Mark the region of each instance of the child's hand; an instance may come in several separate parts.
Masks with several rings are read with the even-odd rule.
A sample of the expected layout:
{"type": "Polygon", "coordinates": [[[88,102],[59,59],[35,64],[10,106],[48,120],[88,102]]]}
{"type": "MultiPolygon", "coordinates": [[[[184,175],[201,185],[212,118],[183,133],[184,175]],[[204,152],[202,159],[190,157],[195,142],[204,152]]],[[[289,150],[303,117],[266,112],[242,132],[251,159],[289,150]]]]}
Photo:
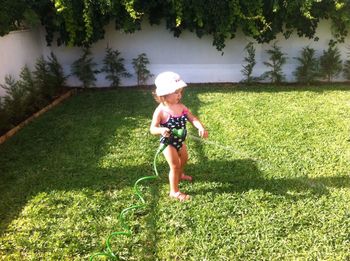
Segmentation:
{"type": "Polygon", "coordinates": [[[201,129],[198,129],[199,136],[203,138],[208,138],[208,131],[203,128],[199,128],[201,129]]]}
{"type": "Polygon", "coordinates": [[[162,128],[161,129],[161,135],[164,137],[168,138],[170,136],[170,132],[171,132],[169,128],[164,127],[162,128]]]}

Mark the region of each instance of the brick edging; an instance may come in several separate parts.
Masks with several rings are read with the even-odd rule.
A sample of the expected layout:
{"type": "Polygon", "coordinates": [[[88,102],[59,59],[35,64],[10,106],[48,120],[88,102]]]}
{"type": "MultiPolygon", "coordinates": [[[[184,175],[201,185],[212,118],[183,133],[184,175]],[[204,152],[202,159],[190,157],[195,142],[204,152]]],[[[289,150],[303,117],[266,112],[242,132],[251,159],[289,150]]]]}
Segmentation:
{"type": "Polygon", "coordinates": [[[68,98],[74,94],[75,90],[69,90],[69,91],[62,95],[46,106],[42,109],[35,113],[31,116],[4,134],[5,135],[0,136],[0,144],[4,143],[6,141],[11,137],[14,135],[21,129],[33,120],[57,105],[68,98]]]}

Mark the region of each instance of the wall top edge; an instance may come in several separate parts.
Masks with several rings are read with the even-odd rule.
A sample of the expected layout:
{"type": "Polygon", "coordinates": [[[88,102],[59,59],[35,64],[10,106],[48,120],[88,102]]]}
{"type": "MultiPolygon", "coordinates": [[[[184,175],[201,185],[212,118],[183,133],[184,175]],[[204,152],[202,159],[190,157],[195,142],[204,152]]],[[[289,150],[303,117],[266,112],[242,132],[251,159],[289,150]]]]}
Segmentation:
{"type": "MultiPolygon", "coordinates": [[[[33,30],[29,28],[26,29],[22,29],[18,30],[10,31],[9,34],[14,34],[25,33],[30,32],[33,30]]],[[[5,34],[4,36],[6,36],[5,34]]]]}

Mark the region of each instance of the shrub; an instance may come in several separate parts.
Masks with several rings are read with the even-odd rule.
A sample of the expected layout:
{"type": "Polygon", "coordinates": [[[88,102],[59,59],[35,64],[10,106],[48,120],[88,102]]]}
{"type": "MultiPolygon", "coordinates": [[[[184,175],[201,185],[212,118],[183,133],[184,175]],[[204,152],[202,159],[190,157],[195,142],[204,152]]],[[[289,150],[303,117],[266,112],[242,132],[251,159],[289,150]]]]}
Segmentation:
{"type": "Polygon", "coordinates": [[[1,98],[0,109],[0,134],[4,133],[12,127],[18,124],[34,112],[40,109],[49,103],[62,89],[62,87],[66,78],[63,74],[63,69],[52,52],[49,61],[45,61],[43,57],[39,58],[36,62],[34,73],[32,73],[27,66],[24,66],[21,71],[18,82],[10,75],[5,76],[5,84],[0,85],[6,92],[5,97],[1,98]]]}
{"type": "MultiPolygon", "coordinates": [[[[19,79],[17,83],[18,84],[18,88],[24,90],[26,96],[24,97],[26,100],[25,105],[26,107],[24,108],[26,113],[25,114],[23,118],[25,118],[25,116],[29,115],[39,109],[46,105],[48,101],[47,100],[43,95],[42,88],[40,84],[39,83],[39,79],[35,77],[36,72],[38,71],[31,72],[27,66],[25,66],[21,71],[19,79]]],[[[45,86],[46,81],[43,78],[42,82],[43,80],[42,86],[46,87],[45,86]]],[[[41,60],[45,61],[42,58],[37,60],[36,64],[38,64],[41,60]]]]}
{"type": "Polygon", "coordinates": [[[244,59],[244,62],[248,63],[245,65],[243,65],[243,69],[241,71],[245,78],[243,81],[243,82],[250,83],[256,80],[256,78],[252,76],[253,69],[256,64],[255,55],[255,50],[253,42],[249,42],[245,47],[244,49],[247,53],[247,55],[244,59]]]}
{"type": "Polygon", "coordinates": [[[33,101],[37,108],[40,108],[62,92],[65,83],[66,77],[64,75],[62,67],[59,63],[55,55],[51,52],[50,56],[48,56],[48,60],[46,60],[42,57],[36,61],[35,69],[33,73],[34,77],[35,85],[30,91],[30,94],[34,96],[33,101]]]}
{"type": "Polygon", "coordinates": [[[137,76],[137,84],[138,86],[142,85],[146,85],[148,79],[154,76],[155,75],[151,74],[147,67],[150,63],[145,53],[141,53],[143,54],[138,55],[138,57],[133,59],[132,63],[133,65],[133,67],[137,76]]]}
{"type": "Polygon", "coordinates": [[[296,59],[299,63],[299,65],[293,73],[296,78],[298,82],[310,84],[312,82],[318,77],[319,66],[318,65],[318,60],[315,56],[315,49],[308,47],[306,47],[302,49],[300,57],[293,58],[296,59]]]}
{"type": "Polygon", "coordinates": [[[78,77],[79,80],[83,83],[83,87],[86,88],[93,86],[95,86],[95,83],[96,79],[95,74],[99,73],[99,71],[98,70],[94,70],[94,68],[97,64],[93,62],[93,58],[89,56],[91,56],[91,52],[89,48],[83,48],[83,53],[81,57],[75,61],[73,63],[71,67],[72,74],[78,77]]]}
{"type": "Polygon", "coordinates": [[[51,87],[52,86],[53,91],[53,95],[55,95],[60,94],[63,90],[67,76],[64,75],[63,69],[57,58],[53,52],[51,52],[47,62],[48,70],[49,72],[48,83],[51,87]]]}
{"type": "Polygon", "coordinates": [[[340,54],[339,50],[336,46],[336,42],[331,40],[328,45],[328,49],[323,51],[323,55],[320,58],[320,76],[330,82],[332,79],[340,74],[342,70],[342,63],[340,54]]]}
{"type": "MultiPolygon", "coordinates": [[[[350,80],[350,52],[346,53],[348,54],[348,58],[344,63],[343,69],[343,73],[344,77],[348,80],[350,80]]],[[[350,47],[348,47],[348,50],[350,50],[350,47]]]]}
{"type": "Polygon", "coordinates": [[[40,107],[46,102],[44,101],[51,99],[53,91],[51,86],[52,85],[48,84],[49,80],[49,72],[47,64],[43,57],[40,57],[36,62],[35,66],[35,70],[33,73],[35,81],[36,86],[37,87],[32,89],[32,95],[36,98],[36,102],[39,108],[40,107]]]}
{"type": "Polygon", "coordinates": [[[1,134],[6,132],[10,127],[9,122],[9,115],[5,108],[4,102],[4,98],[2,97],[0,97],[0,137],[1,135],[1,134]]]}
{"type": "Polygon", "coordinates": [[[106,79],[110,81],[111,81],[111,87],[118,87],[120,84],[120,79],[123,77],[127,78],[131,77],[131,74],[127,72],[127,71],[124,66],[124,58],[120,57],[121,53],[117,50],[113,50],[109,47],[106,48],[106,54],[102,64],[104,64],[101,71],[106,73],[106,79]]]}
{"type": "Polygon", "coordinates": [[[348,80],[350,80],[350,60],[346,60],[344,64],[343,73],[344,77],[348,80]]]}
{"type": "Polygon", "coordinates": [[[270,79],[271,83],[279,83],[285,80],[285,76],[282,71],[282,68],[284,64],[285,64],[287,59],[284,53],[281,52],[281,48],[279,46],[278,47],[276,42],[272,45],[272,49],[267,50],[267,54],[268,53],[270,57],[269,56],[270,61],[268,62],[264,62],[264,65],[272,69],[268,71],[267,71],[261,75],[261,80],[270,79]]]}
{"type": "MultiPolygon", "coordinates": [[[[23,88],[23,84],[21,84],[17,81],[10,75],[6,75],[5,78],[5,84],[0,85],[2,88],[6,90],[6,96],[2,99],[4,99],[4,105],[5,110],[8,114],[9,121],[9,125],[14,126],[25,118],[26,113],[28,106],[28,93],[27,89],[23,88]]],[[[29,69],[25,66],[22,70],[21,75],[29,69]]]]}

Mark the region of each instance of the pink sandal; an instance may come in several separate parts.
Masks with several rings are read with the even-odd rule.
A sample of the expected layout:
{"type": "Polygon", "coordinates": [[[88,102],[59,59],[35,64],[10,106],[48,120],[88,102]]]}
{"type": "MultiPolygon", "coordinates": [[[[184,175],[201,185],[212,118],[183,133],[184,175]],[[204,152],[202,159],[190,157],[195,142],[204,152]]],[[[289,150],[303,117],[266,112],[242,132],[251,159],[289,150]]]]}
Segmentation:
{"type": "Polygon", "coordinates": [[[190,199],[190,196],[186,194],[182,193],[179,191],[177,192],[171,192],[169,195],[170,197],[178,200],[182,202],[190,199]]]}
{"type": "Polygon", "coordinates": [[[193,180],[192,176],[185,175],[184,172],[180,178],[180,180],[184,180],[187,181],[192,182],[193,180]]]}

